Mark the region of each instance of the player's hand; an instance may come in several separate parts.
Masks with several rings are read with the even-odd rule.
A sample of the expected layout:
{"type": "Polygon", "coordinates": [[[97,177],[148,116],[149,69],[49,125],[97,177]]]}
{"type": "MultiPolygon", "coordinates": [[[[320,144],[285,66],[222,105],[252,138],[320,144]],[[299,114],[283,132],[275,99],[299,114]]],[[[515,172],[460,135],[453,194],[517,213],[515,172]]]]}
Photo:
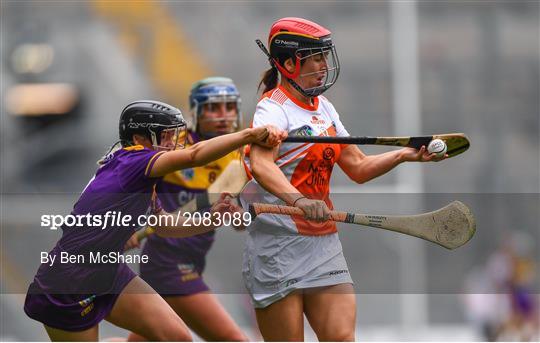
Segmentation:
{"type": "MultiPolygon", "coordinates": [[[[212,213],[217,212],[222,214],[227,212],[232,214],[236,212],[243,214],[244,210],[240,206],[235,203],[231,194],[227,192],[222,192],[217,202],[212,206],[211,211],[212,213]]],[[[244,223],[243,219],[240,225],[237,226],[233,225],[234,229],[239,231],[245,229],[244,223]]]]}
{"type": "Polygon", "coordinates": [[[230,201],[232,197],[230,193],[224,192],[220,194],[220,198],[212,205],[211,210],[212,213],[222,213],[231,212],[231,201],[230,201]]]}
{"type": "Polygon", "coordinates": [[[305,198],[301,198],[294,203],[295,207],[301,208],[305,215],[306,219],[312,220],[314,221],[323,222],[328,220],[330,216],[330,210],[324,201],[320,200],[316,200],[305,198]]]}
{"type": "Polygon", "coordinates": [[[140,248],[140,243],[138,239],[138,234],[136,233],[134,233],[129,239],[126,243],[124,247],[124,251],[127,251],[136,248],[140,248]]]}
{"type": "Polygon", "coordinates": [[[277,128],[271,125],[268,125],[260,127],[251,129],[252,131],[253,141],[251,142],[265,147],[274,147],[281,143],[287,136],[289,134],[285,131],[277,128]]]}
{"type": "Polygon", "coordinates": [[[448,157],[448,154],[446,154],[442,157],[438,158],[435,153],[428,153],[426,146],[423,145],[420,149],[410,148],[404,148],[400,150],[401,156],[402,161],[409,162],[438,162],[448,157]]]}

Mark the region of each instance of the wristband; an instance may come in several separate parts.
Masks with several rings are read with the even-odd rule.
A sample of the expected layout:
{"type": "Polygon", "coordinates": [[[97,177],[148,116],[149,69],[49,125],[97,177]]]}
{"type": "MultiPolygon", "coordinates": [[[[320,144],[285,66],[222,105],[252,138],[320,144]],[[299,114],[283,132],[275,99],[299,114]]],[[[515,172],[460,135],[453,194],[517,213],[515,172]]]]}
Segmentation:
{"type": "Polygon", "coordinates": [[[296,202],[301,199],[306,198],[306,196],[302,196],[298,198],[293,202],[292,206],[295,207],[296,202]]]}

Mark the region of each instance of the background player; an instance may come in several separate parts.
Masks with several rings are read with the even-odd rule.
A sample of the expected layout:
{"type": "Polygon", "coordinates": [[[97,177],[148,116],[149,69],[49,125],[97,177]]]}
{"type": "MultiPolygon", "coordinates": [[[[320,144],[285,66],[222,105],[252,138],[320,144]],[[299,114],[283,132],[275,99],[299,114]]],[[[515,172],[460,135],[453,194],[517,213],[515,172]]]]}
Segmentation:
{"type": "MultiPolygon", "coordinates": [[[[204,270],[206,256],[214,241],[214,230],[200,235],[181,239],[163,238],[156,235],[150,235],[141,253],[149,256],[149,262],[140,265],[140,276],[158,292],[195,333],[207,341],[243,341],[247,339],[213,294],[209,293],[209,289],[202,276],[204,270]]],[[[240,95],[232,80],[224,77],[209,77],[195,83],[192,87],[189,98],[193,121],[187,137],[188,146],[213,137],[237,131],[241,127],[240,95]]],[[[219,176],[231,161],[238,161],[241,157],[239,151],[234,151],[201,167],[190,168],[169,174],[157,183],[158,196],[165,210],[175,211],[190,200],[197,194],[204,192],[219,176]]],[[[136,233],[132,238],[128,246],[138,245],[136,233]]],[[[133,333],[129,340],[139,339],[133,333]]]]}

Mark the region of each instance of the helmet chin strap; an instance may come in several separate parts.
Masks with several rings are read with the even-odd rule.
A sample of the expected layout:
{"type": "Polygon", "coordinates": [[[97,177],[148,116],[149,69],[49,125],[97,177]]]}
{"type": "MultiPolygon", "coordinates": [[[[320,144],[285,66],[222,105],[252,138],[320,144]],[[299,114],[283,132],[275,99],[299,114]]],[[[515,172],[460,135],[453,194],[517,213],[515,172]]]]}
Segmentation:
{"type": "Polygon", "coordinates": [[[295,72],[293,73],[288,72],[284,67],[280,65],[277,59],[272,58],[269,52],[260,39],[256,39],[255,42],[267,57],[268,57],[271,67],[278,69],[291,85],[294,88],[303,95],[307,97],[311,97],[316,96],[322,93],[322,92],[312,95],[306,93],[304,89],[293,80],[295,78],[299,75],[300,69],[300,57],[296,56],[295,68],[295,72]]]}
{"type": "Polygon", "coordinates": [[[306,93],[304,89],[299,86],[296,82],[289,78],[286,78],[289,83],[289,84],[303,95],[309,98],[310,97],[316,96],[319,94],[314,95],[310,95],[306,93]]]}
{"type": "Polygon", "coordinates": [[[158,148],[160,145],[160,141],[158,141],[158,139],[154,131],[150,130],[149,129],[151,137],[152,145],[154,148],[158,148]]]}

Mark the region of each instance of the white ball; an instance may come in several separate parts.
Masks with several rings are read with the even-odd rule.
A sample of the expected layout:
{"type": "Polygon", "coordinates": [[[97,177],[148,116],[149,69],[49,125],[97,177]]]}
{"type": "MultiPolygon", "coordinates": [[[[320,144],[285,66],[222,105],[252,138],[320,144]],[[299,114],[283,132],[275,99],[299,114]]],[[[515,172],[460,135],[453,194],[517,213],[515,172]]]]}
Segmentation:
{"type": "Polygon", "coordinates": [[[445,154],[447,150],[447,146],[443,140],[439,139],[433,139],[429,144],[427,148],[428,152],[431,153],[435,153],[437,157],[443,157],[445,154]]]}

